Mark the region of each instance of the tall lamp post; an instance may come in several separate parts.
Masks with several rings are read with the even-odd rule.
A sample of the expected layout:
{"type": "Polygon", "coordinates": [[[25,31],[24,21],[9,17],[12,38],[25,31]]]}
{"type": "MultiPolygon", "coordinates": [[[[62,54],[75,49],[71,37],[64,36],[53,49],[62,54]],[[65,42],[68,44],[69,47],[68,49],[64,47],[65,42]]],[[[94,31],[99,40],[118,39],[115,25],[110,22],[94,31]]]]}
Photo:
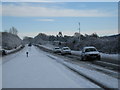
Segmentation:
{"type": "Polygon", "coordinates": [[[79,24],[79,44],[80,42],[80,37],[81,39],[80,32],[80,21],[79,24]]]}

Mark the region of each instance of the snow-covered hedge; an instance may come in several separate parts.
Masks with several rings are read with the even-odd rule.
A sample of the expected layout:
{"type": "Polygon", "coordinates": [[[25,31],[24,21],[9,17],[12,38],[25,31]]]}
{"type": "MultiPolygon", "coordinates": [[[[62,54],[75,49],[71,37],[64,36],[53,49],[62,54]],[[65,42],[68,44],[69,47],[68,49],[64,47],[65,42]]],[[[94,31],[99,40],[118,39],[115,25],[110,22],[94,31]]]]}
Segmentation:
{"type": "Polygon", "coordinates": [[[2,50],[4,50],[6,54],[6,55],[16,52],[20,50],[25,46],[21,45],[15,48],[10,50],[6,50],[4,49],[0,50],[1,52],[2,55],[2,50]]]}
{"type": "Polygon", "coordinates": [[[119,60],[120,54],[109,54],[101,53],[102,58],[106,59],[110,58],[109,59],[119,60]]]}

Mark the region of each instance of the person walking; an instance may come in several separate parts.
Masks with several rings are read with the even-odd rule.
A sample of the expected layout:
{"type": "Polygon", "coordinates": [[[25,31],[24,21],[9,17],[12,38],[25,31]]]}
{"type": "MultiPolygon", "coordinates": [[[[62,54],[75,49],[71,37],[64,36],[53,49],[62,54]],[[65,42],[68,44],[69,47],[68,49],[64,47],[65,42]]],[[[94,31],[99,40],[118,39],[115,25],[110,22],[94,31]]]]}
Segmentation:
{"type": "Polygon", "coordinates": [[[28,56],[28,52],[26,52],[27,58],[28,56]]]}

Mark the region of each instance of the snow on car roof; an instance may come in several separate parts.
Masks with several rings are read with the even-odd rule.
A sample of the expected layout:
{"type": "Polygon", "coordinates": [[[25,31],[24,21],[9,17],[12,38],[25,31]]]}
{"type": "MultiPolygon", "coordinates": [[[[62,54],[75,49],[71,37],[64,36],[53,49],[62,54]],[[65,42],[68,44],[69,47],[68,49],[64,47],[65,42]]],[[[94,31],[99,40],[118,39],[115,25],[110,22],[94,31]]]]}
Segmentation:
{"type": "Polygon", "coordinates": [[[68,47],[62,47],[65,48],[70,48],[68,47]]]}
{"type": "Polygon", "coordinates": [[[60,48],[58,47],[53,47],[56,48],[60,48]]]}
{"type": "Polygon", "coordinates": [[[84,49],[91,48],[96,48],[93,46],[87,46],[89,47],[84,47],[84,49]]]}
{"type": "Polygon", "coordinates": [[[54,47],[54,49],[60,49],[60,47],[54,47]]]}

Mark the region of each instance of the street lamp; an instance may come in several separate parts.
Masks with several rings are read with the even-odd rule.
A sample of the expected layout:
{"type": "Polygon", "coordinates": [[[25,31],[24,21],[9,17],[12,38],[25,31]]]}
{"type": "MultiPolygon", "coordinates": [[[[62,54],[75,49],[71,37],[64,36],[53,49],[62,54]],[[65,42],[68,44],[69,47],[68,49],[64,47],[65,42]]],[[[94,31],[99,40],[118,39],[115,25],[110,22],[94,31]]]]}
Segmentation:
{"type": "Polygon", "coordinates": [[[80,41],[80,21],[79,23],[79,43],[80,41]]]}

